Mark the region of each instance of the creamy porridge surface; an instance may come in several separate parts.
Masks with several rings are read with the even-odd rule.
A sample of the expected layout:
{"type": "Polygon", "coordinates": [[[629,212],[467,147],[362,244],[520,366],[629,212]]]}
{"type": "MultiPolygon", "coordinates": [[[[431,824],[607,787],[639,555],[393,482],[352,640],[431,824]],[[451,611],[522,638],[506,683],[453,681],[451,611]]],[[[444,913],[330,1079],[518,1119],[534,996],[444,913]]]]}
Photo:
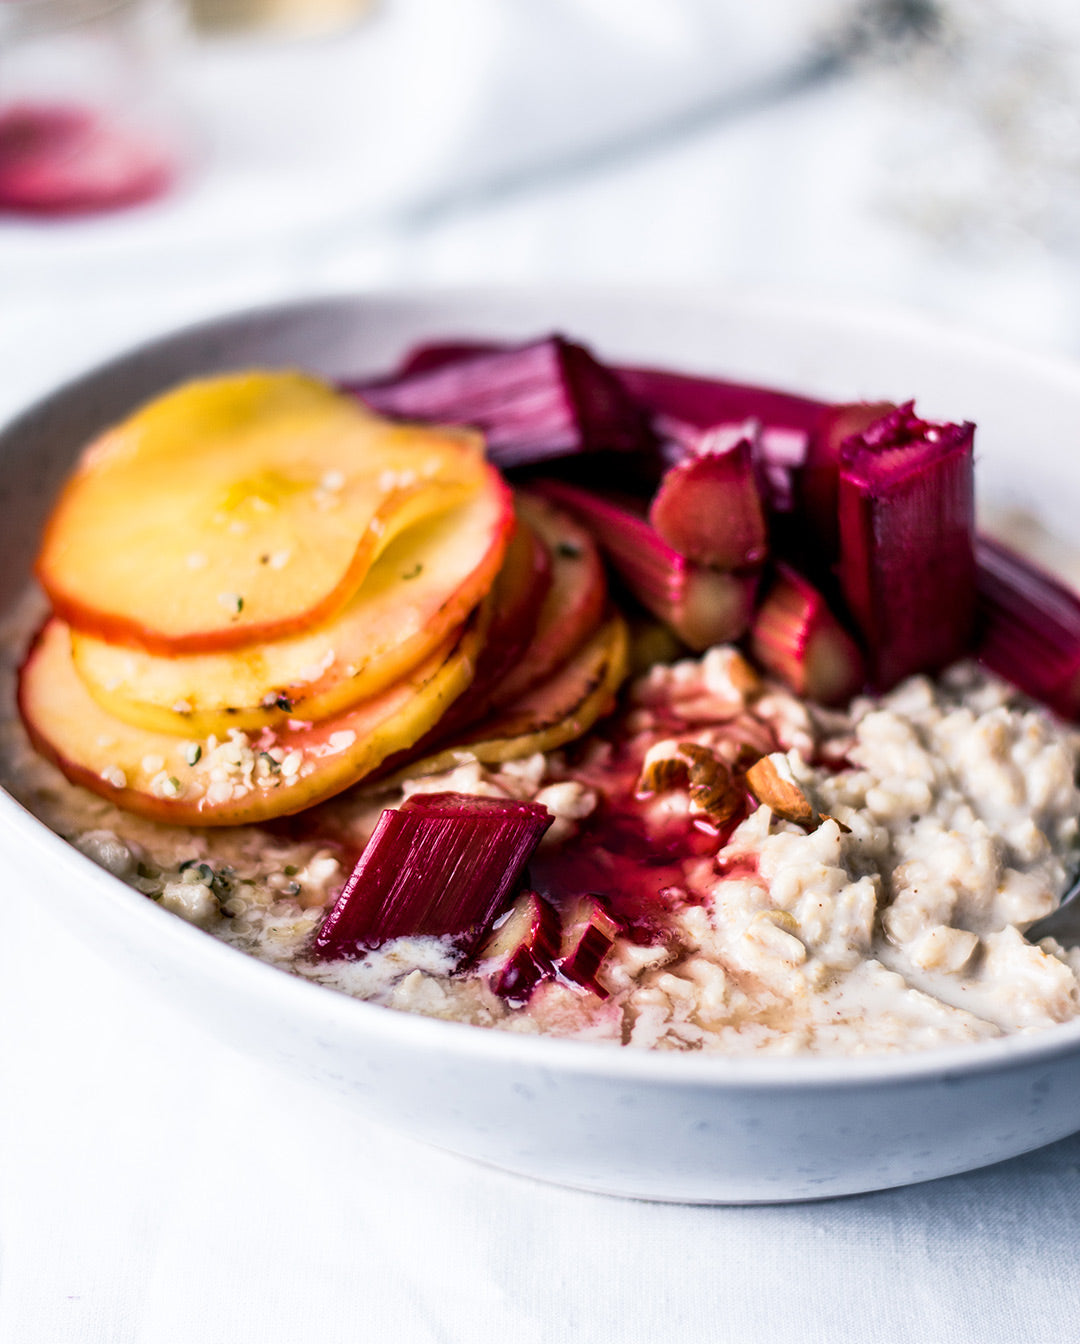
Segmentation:
{"type": "MultiPolygon", "coordinates": [[[[413,780],[381,794],[356,790],[294,819],[262,827],[191,831],[143,821],[70,784],[30,749],[16,715],[4,715],[1,763],[10,790],[59,834],[150,899],[249,954],[352,995],[399,1009],[496,1028],[682,1050],[851,1053],[917,1049],[1037,1029],[1080,1015],[1080,950],[1027,942],[1022,930],[1054,907],[1077,861],[1080,796],[1076,779],[1080,734],[973,667],[961,664],[936,681],[915,677],[880,699],[861,698],[843,713],[811,709],[777,686],[747,678],[739,655],[721,646],[696,659],[654,668],[631,686],[621,717],[567,753],[540,754],[490,769],[466,758],[449,774],[413,780]],[[624,928],[597,976],[606,998],[555,978],[541,983],[523,1009],[492,993],[484,965],[461,973],[449,940],[397,938],[357,961],[314,964],[304,949],[383,808],[416,791],[452,790],[542,802],[556,819],[533,863],[532,882],[556,901],[587,889],[605,895],[624,928]],[[779,776],[799,787],[821,819],[810,831],[780,819],[764,805],[719,832],[683,782],[654,771],[652,790],[641,793],[642,769],[676,755],[689,742],[735,765],[747,754],[771,753],[779,776]]],[[[3,647],[17,651],[26,639],[11,630],[3,647]]]]}

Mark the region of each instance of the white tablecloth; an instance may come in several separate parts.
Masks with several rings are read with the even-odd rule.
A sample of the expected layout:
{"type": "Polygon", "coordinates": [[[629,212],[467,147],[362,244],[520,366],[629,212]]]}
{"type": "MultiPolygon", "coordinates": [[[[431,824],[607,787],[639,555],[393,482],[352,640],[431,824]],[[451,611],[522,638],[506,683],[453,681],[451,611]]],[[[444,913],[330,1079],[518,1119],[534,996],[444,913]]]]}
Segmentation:
{"type": "MultiPolygon", "coordinates": [[[[274,1344],[280,1341],[612,1341],[886,1341],[890,1344],[1073,1344],[1080,1315],[1080,1136],[994,1169],[913,1189],[801,1207],[697,1209],[624,1202],[538,1186],[437,1153],[348,1118],[320,1096],[252,1066],[128,983],[70,938],[48,909],[48,894],[6,891],[0,907],[0,1339],[7,1344],[274,1344]]],[[[581,2],[550,7],[560,23],[588,22],[641,84],[658,59],[686,72],[681,91],[596,123],[595,163],[523,186],[510,169],[565,159],[566,128],[537,131],[538,74],[507,25],[540,22],[539,7],[387,0],[383,19],[338,45],[229,44],[198,53],[184,80],[201,141],[200,164],[181,194],[143,211],[76,225],[0,224],[0,412],[6,414],[67,374],[149,334],[236,305],[344,287],[528,280],[706,280],[921,307],[1033,344],[1080,353],[1075,267],[1068,257],[1030,241],[955,250],[890,213],[881,165],[909,113],[879,71],[847,73],[735,116],[695,122],[692,107],[710,99],[709,62],[730,94],[801,68],[809,32],[790,20],[725,41],[707,6],[581,2]],[[639,132],[650,118],[676,124],[636,155],[608,155],[603,146],[621,130],[639,132]],[[423,53],[424,80],[407,77],[410,52],[423,53]],[[508,49],[524,62],[507,93],[508,49]]],[[[584,70],[565,96],[573,118],[590,127],[584,70]]],[[[607,71],[603,107],[615,107],[622,84],[607,71]]]]}

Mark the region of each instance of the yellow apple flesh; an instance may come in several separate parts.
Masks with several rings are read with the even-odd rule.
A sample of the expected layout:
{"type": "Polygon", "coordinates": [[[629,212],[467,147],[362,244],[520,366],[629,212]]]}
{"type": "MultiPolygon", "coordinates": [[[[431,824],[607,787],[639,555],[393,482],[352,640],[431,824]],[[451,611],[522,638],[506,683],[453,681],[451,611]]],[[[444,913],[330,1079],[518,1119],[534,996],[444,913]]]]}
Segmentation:
{"type": "Polygon", "coordinates": [[[298,372],[248,372],[188,383],[145,406],[87,447],[48,520],[36,571],[57,615],[82,632],[165,655],[214,651],[287,636],[333,617],[355,593],[380,552],[404,529],[472,497],[486,471],[480,437],[465,431],[392,424],[365,411],[354,399],[298,372]]]}
{"type": "Polygon", "coordinates": [[[477,615],[406,676],[376,696],[334,718],[314,725],[298,721],[251,736],[235,730],[224,742],[214,738],[197,741],[137,728],[112,717],[95,702],[74,670],[68,626],[54,617],[44,625],[19,674],[19,708],[34,747],[72,781],[131,811],[161,822],[199,827],[249,824],[297,812],[336,794],[374,771],[386,758],[418,741],[470,684],[482,635],[481,620],[477,615]]]}
{"type": "Polygon", "coordinates": [[[495,469],[488,468],[481,487],[468,502],[417,524],[385,548],[344,610],[331,620],[301,634],[225,652],[166,657],[113,644],[73,631],[72,654],[77,672],[97,703],[112,715],[134,726],[191,737],[224,736],[232,727],[252,732],[293,719],[324,720],[385,689],[423,661],[485,597],[500,569],[515,522],[509,490],[495,469]]]}
{"type": "Polygon", "coordinates": [[[492,764],[552,750],[580,737],[614,707],[616,694],[626,675],[628,640],[626,623],[620,615],[612,615],[566,663],[541,684],[530,689],[520,699],[477,724],[450,745],[396,769],[387,785],[415,776],[440,773],[471,759],[492,764]]]}

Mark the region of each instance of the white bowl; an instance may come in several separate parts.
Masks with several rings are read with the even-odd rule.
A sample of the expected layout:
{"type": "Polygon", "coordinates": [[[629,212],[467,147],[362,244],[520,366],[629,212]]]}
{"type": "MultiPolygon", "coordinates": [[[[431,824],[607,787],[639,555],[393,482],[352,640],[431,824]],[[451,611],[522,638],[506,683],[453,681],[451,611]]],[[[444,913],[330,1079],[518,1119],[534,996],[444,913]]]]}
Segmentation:
{"type": "MultiPolygon", "coordinates": [[[[730,1059],[518,1036],[410,1016],[348,998],[258,963],[179,920],[101,870],[3,794],[0,815],[5,855],[30,896],[49,900],[118,970],[175,999],[217,1034],[347,1100],[365,1113],[423,1141],[538,1179],[625,1196],[689,1202],[799,1201],[898,1185],[971,1169],[1038,1147],[1080,1128],[1080,1020],[1037,1034],[906,1056],[730,1059]]],[[[1075,370],[903,319],[872,319],[719,296],[548,291],[329,299],[221,319],[152,343],[72,383],[23,415],[0,437],[0,545],[3,603],[22,587],[49,502],[81,442],[139,401],[181,379],[208,371],[254,365],[298,365],[334,378],[384,368],[415,339],[462,335],[525,336],[557,328],[586,340],[607,356],[740,376],[837,399],[915,395],[927,413],[979,421],[981,485],[1002,500],[1042,509],[1049,525],[1065,531],[1080,495],[1080,470],[1069,441],[1080,416],[1080,378],[1075,370]]]]}

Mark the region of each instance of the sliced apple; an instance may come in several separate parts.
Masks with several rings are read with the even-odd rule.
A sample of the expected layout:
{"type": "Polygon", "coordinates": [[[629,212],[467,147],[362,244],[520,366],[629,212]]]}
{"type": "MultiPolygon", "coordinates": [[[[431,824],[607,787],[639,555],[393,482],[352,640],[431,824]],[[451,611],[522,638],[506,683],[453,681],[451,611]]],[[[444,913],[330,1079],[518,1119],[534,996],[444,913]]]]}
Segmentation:
{"type": "Polygon", "coordinates": [[[133,812],[162,822],[200,827],[247,824],[297,812],[338,793],[376,769],[385,758],[419,740],[471,682],[482,635],[482,619],[478,616],[440,645],[419,667],[377,696],[335,718],[316,725],[303,723],[251,737],[236,730],[223,742],[213,737],[199,743],[134,727],[112,717],[95,702],[78,677],[72,660],[69,628],[55,617],[46,622],[20,671],[18,704],[33,745],[72,781],[133,812]]]}
{"type": "Polygon", "coordinates": [[[339,615],[308,633],[227,652],[162,657],[72,632],[72,654],[77,672],[98,704],[116,717],[135,726],[198,738],[214,733],[223,738],[231,727],[254,732],[292,718],[322,721],[384,690],[428,657],[486,595],[499,572],[515,522],[512,498],[499,473],[487,467],[482,488],[466,503],[428,519],[397,537],[379,556],[358,591],[339,615]]]}
{"type": "Polygon", "coordinates": [[[491,716],[442,749],[399,766],[387,784],[415,776],[444,772],[471,758],[489,764],[516,759],[541,751],[550,751],[580,737],[613,708],[617,691],[626,675],[628,640],[626,623],[620,615],[612,615],[573,657],[544,683],[533,688],[513,704],[491,716]]]}
{"type": "Polygon", "coordinates": [[[47,523],[36,571],[57,615],[82,632],[166,655],[219,650],[288,636],[334,616],[357,590],[374,559],[403,529],[466,500],[480,487],[485,469],[480,438],[465,431],[392,424],[367,413],[354,399],[297,372],[247,372],[188,383],[145,406],[88,446],[47,523]]]}
{"type": "Polygon", "coordinates": [[[602,619],[608,591],[603,564],[593,537],[569,515],[540,497],[521,492],[516,496],[518,515],[545,544],[551,559],[551,581],[529,645],[492,694],[492,708],[510,705],[531,687],[545,681],[594,632],[602,619]]]}
{"type": "MultiPolygon", "coordinates": [[[[492,694],[510,669],[515,666],[532,639],[539,611],[549,588],[551,564],[547,549],[527,524],[520,520],[501,571],[487,601],[484,643],[477,662],[476,673],[467,695],[462,696],[424,739],[407,752],[398,754],[402,760],[430,755],[446,740],[455,740],[473,724],[488,716],[492,694]]],[[[396,758],[385,765],[388,773],[397,767],[396,758]]]]}
{"type": "Polygon", "coordinates": [[[519,517],[517,529],[491,594],[490,619],[470,694],[458,703],[438,730],[440,737],[459,730],[485,716],[492,703],[492,697],[510,671],[515,668],[534,637],[541,608],[550,589],[552,565],[548,550],[527,522],[519,517]]]}

